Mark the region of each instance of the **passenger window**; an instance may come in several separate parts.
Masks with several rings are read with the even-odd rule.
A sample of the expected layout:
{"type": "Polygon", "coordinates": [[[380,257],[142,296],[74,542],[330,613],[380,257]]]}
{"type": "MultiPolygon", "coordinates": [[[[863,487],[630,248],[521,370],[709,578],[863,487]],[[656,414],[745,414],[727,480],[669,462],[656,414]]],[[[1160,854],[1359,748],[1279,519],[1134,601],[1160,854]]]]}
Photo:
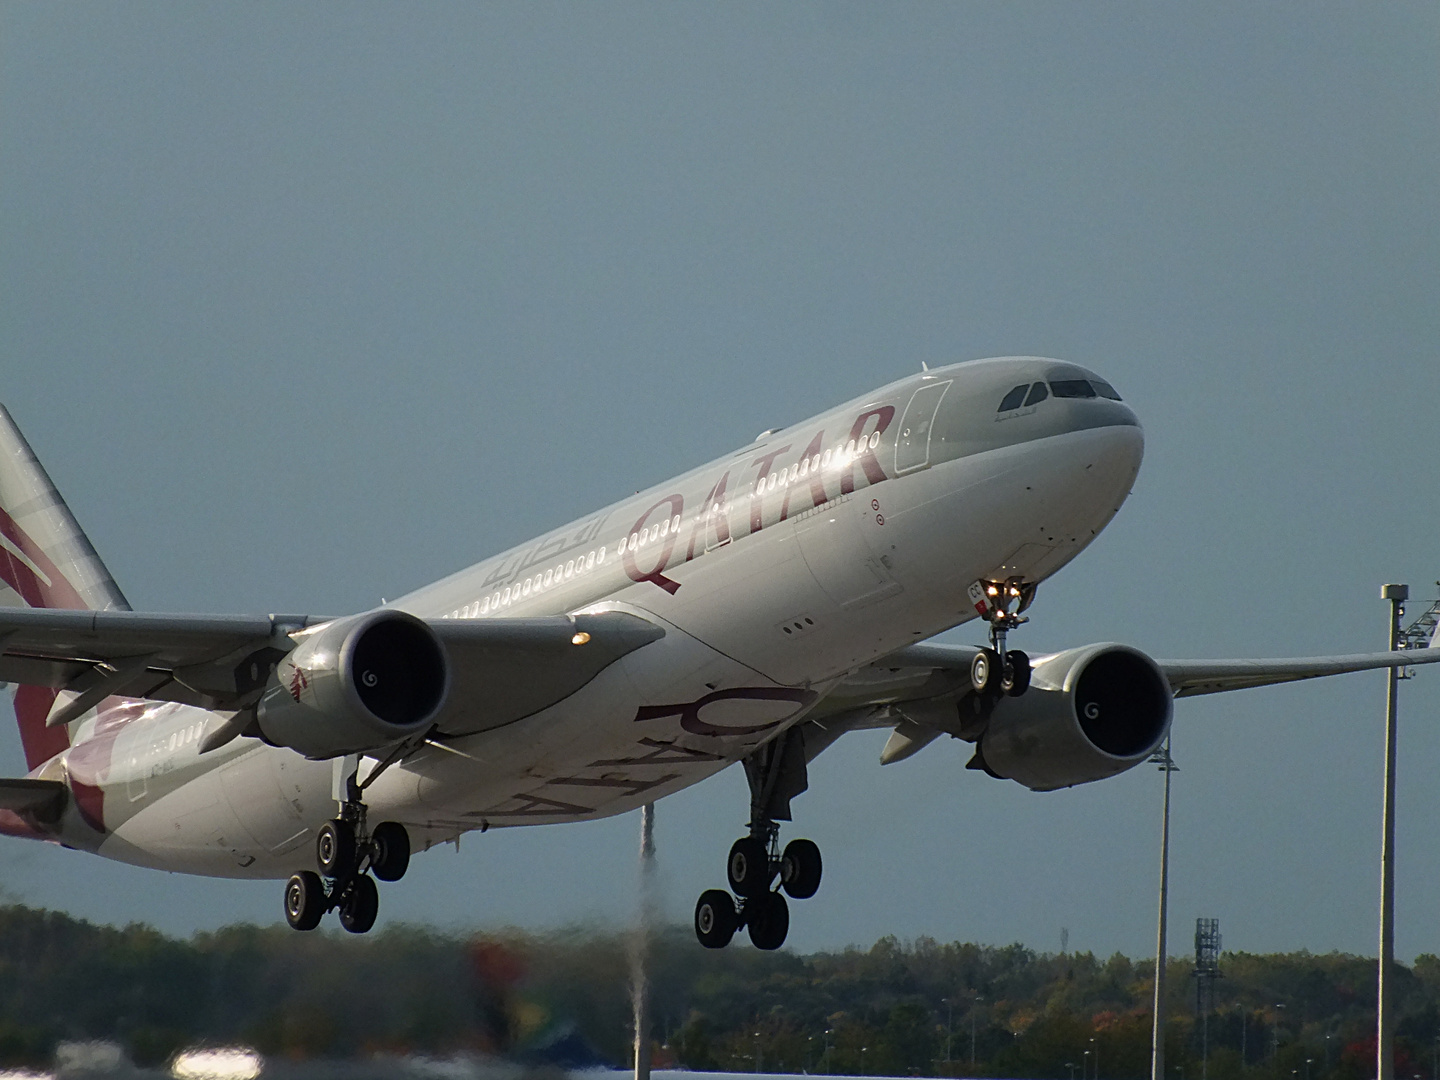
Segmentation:
{"type": "Polygon", "coordinates": [[[1073,380],[1052,380],[1050,384],[1051,391],[1058,398],[1096,398],[1096,392],[1088,381],[1081,379],[1073,380]]]}
{"type": "Polygon", "coordinates": [[[1111,385],[1102,380],[1096,379],[1089,380],[1099,396],[1111,400],[1118,401],[1122,400],[1120,396],[1111,385]]]}
{"type": "Polygon", "coordinates": [[[1045,400],[1049,395],[1048,391],[1044,382],[1037,382],[1030,388],[1030,392],[1024,403],[1025,406],[1033,406],[1045,400]]]}
{"type": "Polygon", "coordinates": [[[1022,407],[1028,388],[1028,384],[1023,384],[1013,388],[1002,400],[997,411],[1001,413],[1022,407]]]}

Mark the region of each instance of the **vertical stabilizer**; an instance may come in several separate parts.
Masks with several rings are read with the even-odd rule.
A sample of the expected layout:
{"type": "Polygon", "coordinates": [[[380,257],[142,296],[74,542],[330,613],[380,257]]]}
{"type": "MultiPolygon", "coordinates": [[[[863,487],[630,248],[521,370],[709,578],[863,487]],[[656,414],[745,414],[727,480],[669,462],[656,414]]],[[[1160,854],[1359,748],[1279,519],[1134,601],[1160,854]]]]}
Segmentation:
{"type": "MultiPolygon", "coordinates": [[[[0,405],[0,606],[43,608],[130,610],[128,603],[6,409],[0,405]]],[[[57,696],[56,689],[21,684],[15,691],[15,709],[28,768],[34,769],[69,746],[69,732],[62,726],[47,728],[44,723],[57,696]]]]}
{"type": "Polygon", "coordinates": [[[50,608],[130,610],[128,603],[6,409],[0,405],[0,605],[50,608]]]}

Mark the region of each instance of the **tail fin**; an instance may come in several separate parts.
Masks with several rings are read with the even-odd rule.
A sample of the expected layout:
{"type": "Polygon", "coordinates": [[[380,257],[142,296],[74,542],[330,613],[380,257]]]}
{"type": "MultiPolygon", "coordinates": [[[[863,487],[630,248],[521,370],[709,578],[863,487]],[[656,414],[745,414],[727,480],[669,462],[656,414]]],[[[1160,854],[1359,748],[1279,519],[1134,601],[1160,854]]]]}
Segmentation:
{"type": "MultiPolygon", "coordinates": [[[[0,405],[0,606],[43,608],[130,610],[125,598],[6,409],[0,405]]],[[[45,728],[45,721],[58,692],[50,688],[20,685],[15,693],[15,708],[28,768],[34,769],[70,744],[66,727],[45,728]]]]}
{"type": "Polygon", "coordinates": [[[0,405],[0,605],[49,608],[130,610],[128,603],[6,409],[0,405]]]}

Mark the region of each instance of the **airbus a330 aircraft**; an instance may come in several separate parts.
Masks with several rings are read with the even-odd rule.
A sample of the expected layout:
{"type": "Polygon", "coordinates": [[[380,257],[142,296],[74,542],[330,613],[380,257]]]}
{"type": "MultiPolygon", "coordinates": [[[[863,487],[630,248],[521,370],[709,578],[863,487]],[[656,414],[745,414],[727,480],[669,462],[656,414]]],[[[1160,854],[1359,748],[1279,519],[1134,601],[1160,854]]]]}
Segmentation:
{"type": "Polygon", "coordinates": [[[0,679],[11,682],[29,776],[0,782],[0,830],[166,871],[286,879],[283,908],[292,927],[310,930],[332,909],[348,931],[366,932],[378,914],[377,879],[400,879],[412,854],[475,829],[584,820],[629,811],[742,762],[750,786],[748,831],[728,853],[728,890],[706,890],[695,908],[700,943],[722,948],[743,925],[758,948],[779,948],[789,928],[787,900],[813,896],[822,873],[815,844],[777,839],[814,758],[849,730],[893,728],[880,760],[898,762],[945,734],[974,744],[970,767],[1041,792],[1107,778],[1142,763],[1166,738],[1176,697],[1440,659],[1440,650],[1286,660],[1156,661],[1134,647],[1100,642],[1034,658],[1006,647],[1038,585],[1079,555],[1122,506],[1140,467],[1144,439],[1137,417],[1103,378],[1067,362],[1027,357],[980,360],[922,372],[793,426],[377,609],[339,618],[134,613],[6,412],[0,417],[0,679]],[[927,644],[924,639],[976,617],[989,622],[989,649],[927,644]]]}

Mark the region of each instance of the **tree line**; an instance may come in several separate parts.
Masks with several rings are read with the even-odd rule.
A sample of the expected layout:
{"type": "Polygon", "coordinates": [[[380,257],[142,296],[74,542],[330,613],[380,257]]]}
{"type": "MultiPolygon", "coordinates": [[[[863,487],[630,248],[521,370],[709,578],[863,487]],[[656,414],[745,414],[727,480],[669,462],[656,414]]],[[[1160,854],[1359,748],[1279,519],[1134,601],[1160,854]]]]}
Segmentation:
{"type": "MultiPolygon", "coordinates": [[[[238,925],[180,940],[143,925],[101,927],[56,912],[0,906],[0,1066],[45,1064],[60,1040],[103,1038],[121,1043],[139,1065],[161,1063],[183,1045],[246,1043],[266,1054],[298,1058],[471,1050],[570,1065],[630,1063],[629,959],[634,940],[622,932],[579,927],[546,934],[507,931],[467,936],[399,924],[367,936],[238,925]]],[[[713,952],[699,948],[688,927],[669,927],[652,935],[649,945],[656,1064],[701,1069],[860,1075],[1022,1077],[1038,1080],[1140,1080],[1149,1074],[1154,961],[1085,953],[1045,954],[1023,947],[884,938],[867,948],[809,954],[765,953],[743,946],[713,952]]],[[[1168,961],[1166,1058],[1169,1080],[1363,1080],[1374,1075],[1375,960],[1351,954],[1224,954],[1210,1009],[1198,1013],[1189,960],[1168,961]]],[[[1399,971],[1396,1077],[1440,1080],[1440,959],[1426,954],[1399,971]]]]}

